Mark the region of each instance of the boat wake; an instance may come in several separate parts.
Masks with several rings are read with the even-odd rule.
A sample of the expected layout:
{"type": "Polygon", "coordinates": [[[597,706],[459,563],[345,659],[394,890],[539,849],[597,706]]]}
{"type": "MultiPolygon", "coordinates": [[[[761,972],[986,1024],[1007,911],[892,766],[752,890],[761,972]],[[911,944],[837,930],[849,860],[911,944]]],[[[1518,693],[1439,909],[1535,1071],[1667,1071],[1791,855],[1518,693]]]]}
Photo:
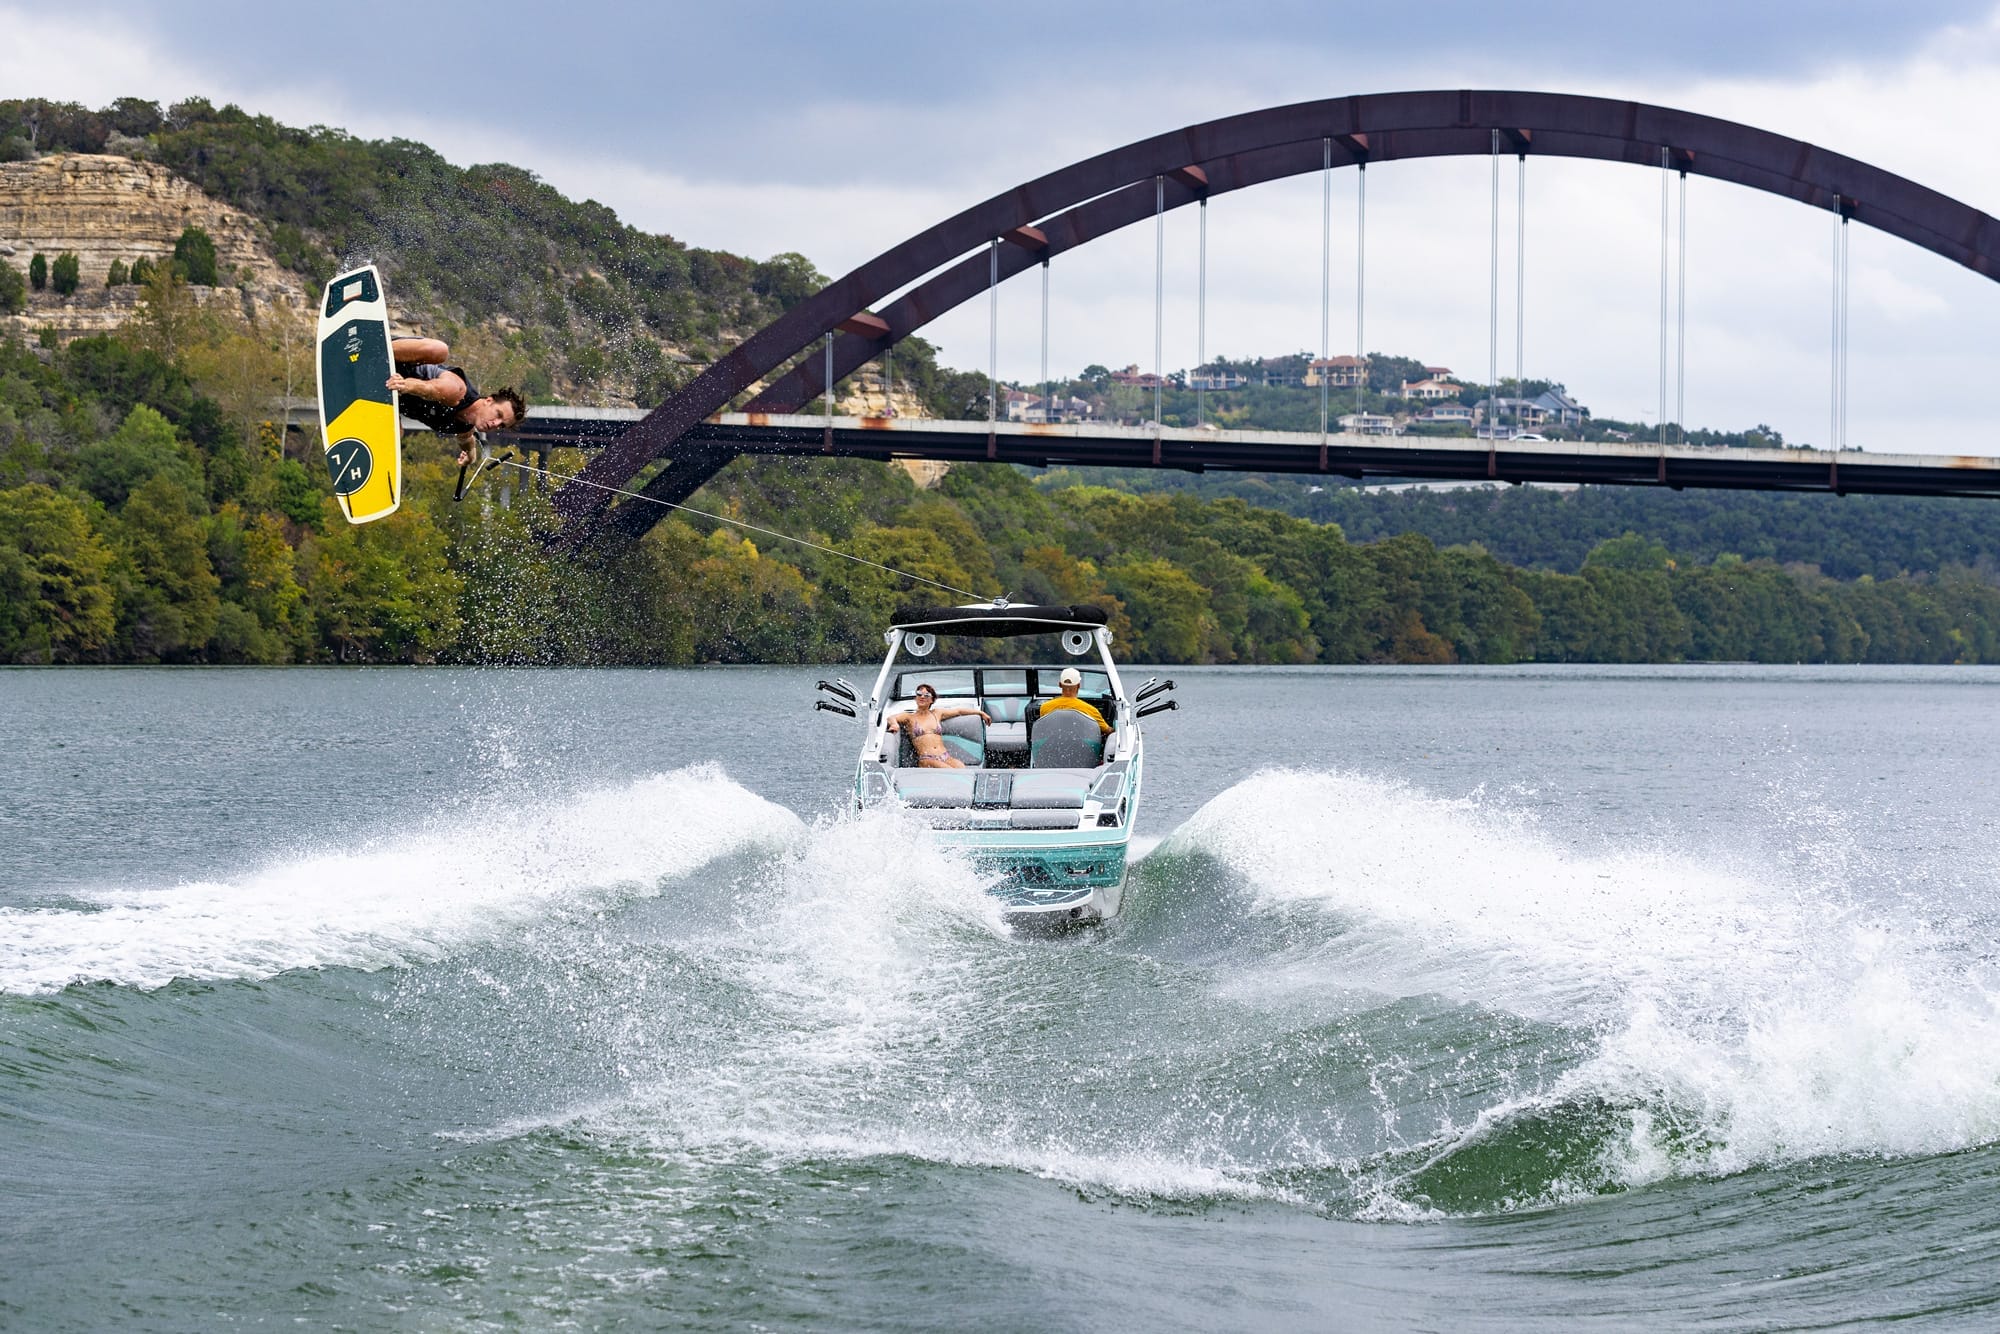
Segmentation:
{"type": "Polygon", "coordinates": [[[1521,813],[1479,802],[1438,800],[1394,783],[1342,774],[1271,771],[1220,795],[1171,837],[1162,855],[1206,858],[1235,879],[1252,915],[1283,921],[1295,945],[1237,970],[1222,989],[1237,1001],[1279,1007],[1317,989],[1354,988],[1388,998],[1430,997],[1547,1026],[1530,1066],[1474,1023],[1465,1083],[1493,1085],[1485,1097],[1431,1109],[1429,1125],[1406,1104],[1370,1161],[1371,1210],[1390,1217],[1432,1209],[1456,1213],[1520,1207],[1691,1175],[1718,1175],[1825,1156],[1902,1156],[1950,1152],[2000,1141],[2000,982],[1989,960],[1928,932],[1905,904],[1870,903],[1825,868],[1851,870],[1855,855],[1789,857],[1783,866],[1733,866],[1661,847],[1588,855],[1562,846],[1521,813]]]}
{"type": "Polygon", "coordinates": [[[566,798],[463,835],[445,822],[356,850],[291,857],[235,879],[101,891],[69,906],[0,912],[0,991],[37,995],[89,980],[152,989],[175,979],[262,979],[294,969],[406,967],[388,1002],[427,1049],[508,1049],[511,1069],[551,1071],[509,1121],[440,1131],[478,1142],[550,1136],[683,1164],[750,1163],[758,1170],[880,1157],[1023,1172],[1139,1203],[1258,1200],[1370,1220],[1480,1214],[1820,1158],[1943,1154],[2000,1142],[2000,980],[1993,961],[1911,902],[1907,876],[1869,876],[1863,851],[1703,854],[1670,844],[1597,851],[1572,847],[1508,801],[1440,799],[1396,782],[1332,772],[1267,771],[1224,791],[1135,862],[1125,920],[1065,941],[1025,938],[1007,930],[985,878],[905,812],[888,809],[806,823],[704,766],[566,798]]]}
{"type": "Polygon", "coordinates": [[[331,967],[371,969],[438,959],[542,913],[591,911],[657,890],[661,884],[738,850],[797,837],[798,818],[727,779],[714,766],[700,766],[527,808],[438,815],[415,833],[377,838],[354,850],[326,851],[280,860],[238,878],[155,887],[113,888],[76,896],[74,907],[0,910],[0,992],[37,995],[86,981],[155,989],[175,980],[261,979],[296,969],[331,967]]]}

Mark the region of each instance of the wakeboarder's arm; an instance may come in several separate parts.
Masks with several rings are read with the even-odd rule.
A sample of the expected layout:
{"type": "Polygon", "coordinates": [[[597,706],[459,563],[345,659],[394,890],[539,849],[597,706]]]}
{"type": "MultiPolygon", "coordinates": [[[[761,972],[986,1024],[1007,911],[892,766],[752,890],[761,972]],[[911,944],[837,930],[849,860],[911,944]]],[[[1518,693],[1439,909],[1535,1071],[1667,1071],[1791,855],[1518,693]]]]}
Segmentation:
{"type": "Polygon", "coordinates": [[[454,405],[463,400],[467,388],[464,380],[454,372],[444,371],[431,380],[392,374],[385,383],[389,389],[433,402],[454,405]]]}
{"type": "Polygon", "coordinates": [[[426,338],[400,338],[392,340],[391,348],[393,361],[429,364],[442,364],[449,358],[449,346],[441,340],[426,338]]]}

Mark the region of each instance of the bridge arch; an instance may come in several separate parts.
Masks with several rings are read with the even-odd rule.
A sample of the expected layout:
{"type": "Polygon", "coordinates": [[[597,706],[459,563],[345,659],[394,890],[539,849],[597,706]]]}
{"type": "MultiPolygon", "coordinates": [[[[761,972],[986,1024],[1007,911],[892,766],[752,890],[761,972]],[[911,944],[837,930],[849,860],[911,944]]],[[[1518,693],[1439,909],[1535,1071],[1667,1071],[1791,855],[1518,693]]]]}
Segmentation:
{"type": "MultiPolygon", "coordinates": [[[[990,274],[989,243],[998,238],[1001,279],[1154,214],[1161,181],[1168,210],[1227,192],[1321,169],[1373,162],[1489,154],[1496,131],[1510,154],[1618,161],[1673,170],[1722,180],[1838,212],[2000,282],[2000,220],[1906,178],[1820,147],[1734,122],[1647,104],[1571,94],[1460,90],[1361,95],[1297,104],[1231,116],[1144,139],[1072,164],[983,201],[911,237],[837,279],[746,340],[605,448],[554,499],[569,541],[600,527],[612,494],[658,458],[673,460],[644,492],[657,499],[681,501],[728,460],[714,449],[675,447],[691,429],[792,358],[835,331],[833,375],[835,382],[940,315],[987,290],[990,274]],[[906,287],[904,294],[877,312],[875,304],[906,287]]],[[[750,406],[757,411],[790,411],[821,394],[825,362],[813,356],[767,387],[750,406]]],[[[616,528],[642,534],[663,511],[657,505],[620,505],[616,528]]]]}

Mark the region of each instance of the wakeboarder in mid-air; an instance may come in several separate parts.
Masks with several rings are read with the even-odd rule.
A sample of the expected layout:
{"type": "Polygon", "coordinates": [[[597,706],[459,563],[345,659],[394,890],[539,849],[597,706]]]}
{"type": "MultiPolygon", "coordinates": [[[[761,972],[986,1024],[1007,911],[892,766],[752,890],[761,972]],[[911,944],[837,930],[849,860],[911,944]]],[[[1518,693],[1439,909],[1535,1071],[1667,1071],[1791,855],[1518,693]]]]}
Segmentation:
{"type": "Polygon", "coordinates": [[[471,463],[477,451],[475,432],[518,429],[528,409],[518,391],[508,386],[483,396],[471,383],[463,367],[448,364],[451,350],[444,341],[432,338],[396,338],[391,347],[395,373],[388,378],[385,386],[401,395],[401,414],[458,443],[460,465],[471,463]]]}

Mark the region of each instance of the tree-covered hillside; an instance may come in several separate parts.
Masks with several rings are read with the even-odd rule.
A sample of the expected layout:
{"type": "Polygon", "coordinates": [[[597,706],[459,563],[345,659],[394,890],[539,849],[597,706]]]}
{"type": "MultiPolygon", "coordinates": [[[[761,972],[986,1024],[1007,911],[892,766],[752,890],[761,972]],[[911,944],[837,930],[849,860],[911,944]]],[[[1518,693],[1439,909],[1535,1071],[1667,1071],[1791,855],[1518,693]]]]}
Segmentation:
{"type": "MultiPolygon", "coordinates": [[[[419,320],[476,359],[487,382],[513,381],[530,397],[656,403],[707,361],[820,287],[825,279],[805,257],[791,252],[759,261],[640,231],[594,201],[573,202],[526,170],[501,163],[458,169],[429,147],[411,140],[365,140],[326,126],[301,129],[196,97],[167,106],[128,97],[100,110],[32,99],[0,101],[0,161],[55,151],[120,153],[159,162],[214,196],[260,218],[275,257],[316,288],[341,264],[366,259],[383,266],[399,312],[419,320]]],[[[963,410],[964,387],[937,368],[931,347],[914,339],[897,353],[898,376],[945,414],[963,410]]]]}
{"type": "Polygon", "coordinates": [[[1197,474],[1123,469],[1074,468],[1044,472],[1037,483],[1051,490],[1082,483],[1142,494],[1184,494],[1209,500],[1229,497],[1322,523],[1338,523],[1352,539],[1365,541],[1414,531],[1443,546],[1476,542],[1510,564],[1575,573],[1597,544],[1631,531],[1658,539],[1683,560],[1705,563],[1730,556],[1812,566],[1837,579],[1935,572],[1958,566],[2000,571],[2000,504],[1976,499],[1655,489],[1639,487],[1463,487],[1387,490],[1305,475],[1230,473],[1197,474]]]}

